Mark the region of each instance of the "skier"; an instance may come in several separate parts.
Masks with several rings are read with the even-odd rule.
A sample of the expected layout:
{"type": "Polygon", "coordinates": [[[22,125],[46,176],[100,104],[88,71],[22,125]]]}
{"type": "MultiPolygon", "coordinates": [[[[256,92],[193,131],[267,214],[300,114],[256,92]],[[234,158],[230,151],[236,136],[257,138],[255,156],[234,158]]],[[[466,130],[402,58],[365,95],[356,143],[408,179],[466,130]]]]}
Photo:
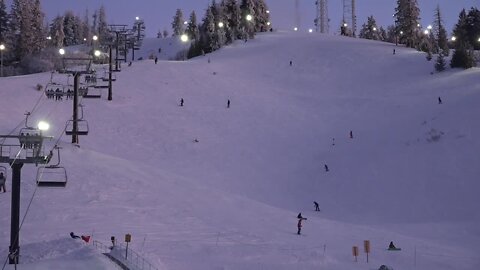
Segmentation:
{"type": "Polygon", "coordinates": [[[158,57],[155,57],[154,61],[155,63],[156,65],[158,61],[158,57]]]}
{"type": "Polygon", "coordinates": [[[293,64],[292,60],[290,60],[289,65],[292,66],[293,64]]]}
{"type": "Polygon", "coordinates": [[[180,106],[183,106],[184,104],[184,100],[182,97],[180,101],[180,106]]]}
{"type": "Polygon", "coordinates": [[[302,222],[303,220],[307,220],[307,218],[303,218],[300,212],[297,217],[298,219],[297,227],[298,229],[297,234],[299,235],[301,234],[302,222]]]}
{"type": "Polygon", "coordinates": [[[228,99],[227,102],[227,108],[230,108],[230,99],[228,99]]]}
{"type": "Polygon", "coordinates": [[[72,232],[70,232],[70,236],[71,238],[76,239],[80,238],[80,236],[76,235],[72,232]]]}
{"type": "Polygon", "coordinates": [[[315,201],[313,202],[315,207],[315,211],[320,211],[319,206],[319,204],[315,201]]]}
{"type": "Polygon", "coordinates": [[[5,193],[6,191],[5,185],[6,179],[3,173],[4,172],[0,172],[0,193],[3,188],[3,192],[5,193]]]}
{"type": "Polygon", "coordinates": [[[438,97],[438,104],[442,104],[442,100],[441,97],[438,97]]]}
{"type": "Polygon", "coordinates": [[[394,48],[393,50],[393,55],[397,54],[396,53],[396,50],[394,48]]]}
{"type": "Polygon", "coordinates": [[[350,131],[350,138],[353,139],[353,131],[350,131]]]}
{"type": "Polygon", "coordinates": [[[329,169],[326,163],[324,166],[325,167],[325,171],[328,172],[329,172],[329,169]]]}
{"type": "Polygon", "coordinates": [[[335,138],[332,138],[332,146],[335,146],[335,138]]]}

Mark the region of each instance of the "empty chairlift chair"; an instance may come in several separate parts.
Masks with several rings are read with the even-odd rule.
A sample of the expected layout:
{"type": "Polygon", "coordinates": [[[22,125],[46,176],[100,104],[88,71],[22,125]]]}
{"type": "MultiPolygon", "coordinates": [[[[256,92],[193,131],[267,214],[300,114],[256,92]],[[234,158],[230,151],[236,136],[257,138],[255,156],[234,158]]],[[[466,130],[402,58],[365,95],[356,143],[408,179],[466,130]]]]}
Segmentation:
{"type": "MultiPolygon", "coordinates": [[[[79,135],[88,135],[89,128],[88,127],[88,123],[86,120],[82,120],[81,119],[77,120],[77,126],[78,128],[76,134],[79,135]]],[[[65,134],[68,135],[74,135],[73,124],[74,126],[74,120],[68,120],[66,125],[65,134]]]]}
{"type": "MultiPolygon", "coordinates": [[[[57,149],[57,163],[53,165],[44,166],[40,166],[37,170],[36,181],[38,187],[66,187],[67,181],[68,180],[66,170],[64,167],[60,166],[60,154],[59,147],[55,146],[55,149],[57,149]]],[[[52,151],[51,153],[50,155],[52,155],[52,151]]]]}
{"type": "Polygon", "coordinates": [[[78,131],[74,132],[74,120],[68,120],[66,124],[65,133],[67,135],[75,135],[75,133],[78,135],[88,135],[89,128],[88,127],[88,123],[87,121],[83,119],[83,107],[80,103],[80,116],[78,120],[77,121],[77,130],[78,131]]]}

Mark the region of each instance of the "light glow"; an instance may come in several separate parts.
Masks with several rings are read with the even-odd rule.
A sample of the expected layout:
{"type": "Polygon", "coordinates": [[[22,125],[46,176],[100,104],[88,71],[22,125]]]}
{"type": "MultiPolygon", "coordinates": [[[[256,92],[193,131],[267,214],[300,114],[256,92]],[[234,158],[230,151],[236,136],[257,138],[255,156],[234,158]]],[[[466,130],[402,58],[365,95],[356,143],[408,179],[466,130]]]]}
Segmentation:
{"type": "Polygon", "coordinates": [[[38,124],[38,126],[37,126],[39,130],[44,131],[48,130],[50,126],[49,125],[48,123],[44,121],[40,121],[38,124]]]}

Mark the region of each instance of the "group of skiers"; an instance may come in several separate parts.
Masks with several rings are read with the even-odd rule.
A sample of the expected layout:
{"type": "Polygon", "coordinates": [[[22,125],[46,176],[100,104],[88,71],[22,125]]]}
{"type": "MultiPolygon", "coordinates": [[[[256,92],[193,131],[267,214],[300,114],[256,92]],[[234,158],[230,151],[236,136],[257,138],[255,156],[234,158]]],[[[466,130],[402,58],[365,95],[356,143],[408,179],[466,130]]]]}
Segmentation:
{"type": "MultiPolygon", "coordinates": [[[[181,98],[180,101],[179,106],[182,107],[184,106],[184,102],[185,102],[183,98],[181,98]]],[[[231,99],[227,99],[227,106],[225,107],[230,108],[231,101],[229,100],[231,99]]]]}

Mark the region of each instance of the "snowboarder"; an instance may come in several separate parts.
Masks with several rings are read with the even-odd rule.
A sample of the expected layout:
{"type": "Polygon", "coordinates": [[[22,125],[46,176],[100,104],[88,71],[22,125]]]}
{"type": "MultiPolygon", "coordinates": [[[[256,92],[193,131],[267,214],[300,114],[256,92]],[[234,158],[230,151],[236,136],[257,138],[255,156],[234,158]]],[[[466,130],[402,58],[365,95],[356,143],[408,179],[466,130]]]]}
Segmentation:
{"type": "Polygon", "coordinates": [[[71,238],[76,239],[80,238],[80,236],[76,235],[72,232],[70,232],[70,236],[71,238]]]}
{"type": "Polygon", "coordinates": [[[393,241],[391,241],[389,245],[388,249],[396,249],[395,244],[394,246],[393,241]]]}
{"type": "Polygon", "coordinates": [[[329,169],[326,163],[324,166],[326,172],[329,172],[329,169]]]}
{"type": "Polygon", "coordinates": [[[180,106],[183,106],[184,104],[184,100],[182,97],[180,101],[180,106]]]}
{"type": "Polygon", "coordinates": [[[438,104],[442,104],[442,100],[441,97],[438,97],[438,104]]]}
{"type": "Polygon", "coordinates": [[[319,204],[315,201],[313,202],[315,207],[315,211],[320,211],[319,206],[319,204]]]}
{"type": "Polygon", "coordinates": [[[353,131],[349,131],[351,132],[349,134],[351,139],[353,139],[353,131]]]}
{"type": "Polygon", "coordinates": [[[230,108],[230,99],[228,99],[227,102],[227,108],[230,108]]]}
{"type": "Polygon", "coordinates": [[[298,219],[297,227],[298,229],[297,234],[299,235],[301,234],[302,222],[303,220],[307,220],[307,218],[303,218],[300,212],[297,217],[298,219]]]}
{"type": "Polygon", "coordinates": [[[155,63],[156,65],[158,61],[158,57],[155,57],[154,61],[155,63]]]}
{"type": "Polygon", "coordinates": [[[5,185],[6,179],[3,173],[4,172],[0,172],[0,193],[2,190],[3,189],[4,194],[6,191],[5,185]]]}

